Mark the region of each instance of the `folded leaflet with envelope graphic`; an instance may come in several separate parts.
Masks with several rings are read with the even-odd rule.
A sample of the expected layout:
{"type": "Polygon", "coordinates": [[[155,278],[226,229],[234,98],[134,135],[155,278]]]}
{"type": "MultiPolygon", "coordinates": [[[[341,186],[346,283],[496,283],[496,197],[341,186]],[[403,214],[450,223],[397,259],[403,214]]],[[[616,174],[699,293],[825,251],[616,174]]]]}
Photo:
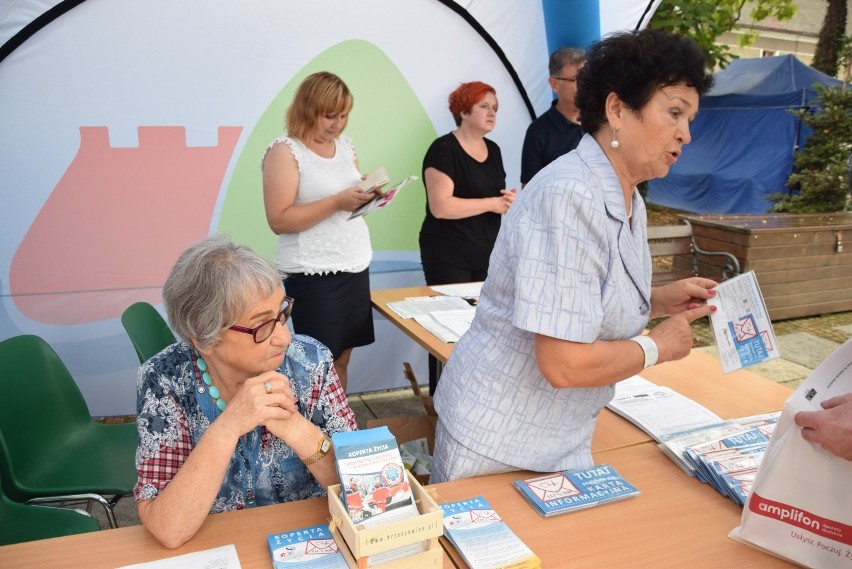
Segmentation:
{"type": "Polygon", "coordinates": [[[348,569],[346,562],[331,534],[329,528],[326,523],[287,532],[273,534],[268,536],[268,544],[272,558],[274,569],[284,569],[296,563],[299,568],[348,569]]]}
{"type": "Polygon", "coordinates": [[[546,517],[592,507],[638,495],[639,491],[621,476],[609,465],[599,465],[592,468],[564,471],[532,478],[514,481],[513,485],[541,516],[546,517]]]}
{"type": "Polygon", "coordinates": [[[541,561],[512,531],[497,513],[491,507],[484,497],[480,496],[467,500],[441,504],[444,515],[444,534],[463,558],[466,564],[472,569],[535,569],[541,567],[541,561]]]}
{"type": "Polygon", "coordinates": [[[754,271],[749,271],[718,284],[715,296],[706,302],[716,307],[716,311],[710,315],[710,319],[716,343],[717,351],[725,373],[780,357],[780,352],[769,315],[754,271]]]}

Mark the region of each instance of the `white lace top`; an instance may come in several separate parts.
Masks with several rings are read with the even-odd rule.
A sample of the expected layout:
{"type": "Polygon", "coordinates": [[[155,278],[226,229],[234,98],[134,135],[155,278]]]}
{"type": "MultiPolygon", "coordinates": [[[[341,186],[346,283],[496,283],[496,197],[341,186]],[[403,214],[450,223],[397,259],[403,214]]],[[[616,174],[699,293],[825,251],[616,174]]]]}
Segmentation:
{"type": "MultiPolygon", "coordinates": [[[[369,232],[363,217],[349,220],[350,212],[342,211],[334,214],[302,232],[279,235],[276,253],[276,264],[279,270],[289,273],[302,273],[309,274],[339,272],[360,272],[368,267],[372,256],[369,232]]],[[[267,148],[267,152],[277,143],[286,143],[296,160],[299,172],[299,183],[295,205],[310,203],[335,194],[358,183],[361,175],[355,165],[355,154],[351,139],[342,134],[335,142],[335,155],[331,158],[324,158],[314,153],[298,140],[285,135],[273,141],[267,148]]]]}

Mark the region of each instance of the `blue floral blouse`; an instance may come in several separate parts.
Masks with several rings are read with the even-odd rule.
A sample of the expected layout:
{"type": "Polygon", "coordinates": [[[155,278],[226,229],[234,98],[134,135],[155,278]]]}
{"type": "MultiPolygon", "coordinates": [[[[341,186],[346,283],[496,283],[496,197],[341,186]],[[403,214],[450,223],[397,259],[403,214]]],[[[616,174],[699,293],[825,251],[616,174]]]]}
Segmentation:
{"type": "MultiPolygon", "coordinates": [[[[136,461],[138,480],[133,492],[137,501],[155,498],[175,475],[210,425],[221,413],[207,392],[207,388],[196,376],[191,347],[187,342],[178,342],[160,352],[140,367],[137,380],[137,445],[136,461]]],[[[325,492],[293,450],[264,427],[258,427],[242,438],[235,449],[211,513],[298,500],[325,495],[325,492]]],[[[308,336],[294,335],[279,372],[290,378],[291,389],[301,413],[327,434],[357,429],[355,417],[332,364],[331,352],[318,341],[308,336]]]]}

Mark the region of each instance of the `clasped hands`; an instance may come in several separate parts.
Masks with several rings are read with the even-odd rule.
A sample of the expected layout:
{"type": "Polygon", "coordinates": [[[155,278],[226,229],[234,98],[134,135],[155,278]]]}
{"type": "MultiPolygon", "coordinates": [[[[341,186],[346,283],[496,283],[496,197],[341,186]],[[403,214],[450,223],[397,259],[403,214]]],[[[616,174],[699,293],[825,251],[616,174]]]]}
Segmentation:
{"type": "Polygon", "coordinates": [[[284,422],[301,417],[296,400],[291,390],[289,378],[277,371],[268,371],[244,381],[232,399],[228,401],[227,406],[217,421],[224,421],[237,437],[241,436],[261,425],[269,426],[271,422],[284,422]]]}

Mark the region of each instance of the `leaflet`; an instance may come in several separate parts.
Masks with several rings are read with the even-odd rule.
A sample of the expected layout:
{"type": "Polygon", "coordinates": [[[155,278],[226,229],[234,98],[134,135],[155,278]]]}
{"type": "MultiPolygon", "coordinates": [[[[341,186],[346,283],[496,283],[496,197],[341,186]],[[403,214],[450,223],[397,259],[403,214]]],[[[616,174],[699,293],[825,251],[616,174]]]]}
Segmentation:
{"type": "Polygon", "coordinates": [[[463,558],[470,569],[535,569],[541,566],[540,560],[512,531],[492,508],[484,497],[480,496],[469,500],[441,504],[444,514],[444,534],[463,558]]]}
{"type": "Polygon", "coordinates": [[[416,176],[409,176],[389,189],[387,192],[381,195],[377,195],[372,199],[351,213],[349,218],[350,220],[367,214],[377,209],[386,207],[394,198],[402,188],[419,178],[416,176]]]}
{"type": "Polygon", "coordinates": [[[511,483],[541,516],[547,517],[588,508],[638,495],[640,491],[629,483],[610,465],[599,465],[592,468],[564,471],[532,478],[515,481],[511,483]]]}
{"type": "Polygon", "coordinates": [[[710,314],[710,318],[719,358],[725,373],[780,357],[780,352],[771,322],[754,271],[749,271],[718,284],[715,297],[708,300],[708,304],[716,306],[716,312],[710,314]]]}
{"type": "Polygon", "coordinates": [[[347,563],[339,549],[327,525],[320,524],[315,526],[307,527],[296,530],[274,534],[268,536],[268,544],[273,562],[274,569],[285,569],[295,563],[301,569],[348,569],[347,563]]]}

